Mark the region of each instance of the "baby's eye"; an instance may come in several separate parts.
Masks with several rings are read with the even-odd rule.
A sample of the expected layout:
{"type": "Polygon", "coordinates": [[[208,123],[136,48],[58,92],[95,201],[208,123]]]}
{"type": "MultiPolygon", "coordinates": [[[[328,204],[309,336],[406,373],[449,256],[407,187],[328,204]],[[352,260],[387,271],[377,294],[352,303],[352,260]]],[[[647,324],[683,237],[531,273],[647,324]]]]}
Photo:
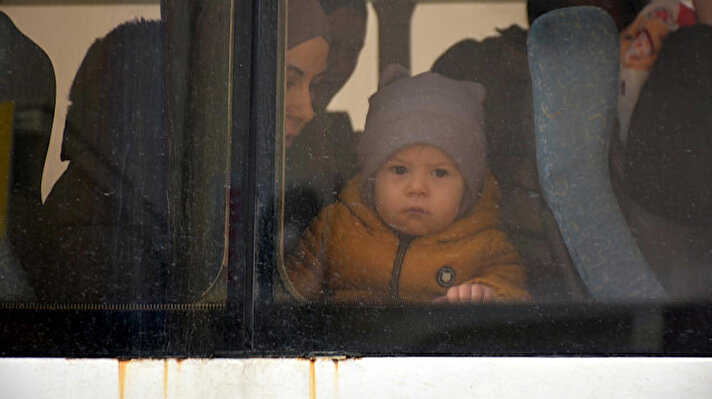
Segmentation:
{"type": "Polygon", "coordinates": [[[445,169],[439,168],[436,169],[432,171],[434,172],[432,172],[434,176],[440,178],[449,175],[449,171],[445,169]]]}
{"type": "Polygon", "coordinates": [[[394,165],[396,166],[391,166],[390,169],[392,172],[398,175],[403,175],[407,173],[407,168],[404,166],[398,165],[394,165]]]}

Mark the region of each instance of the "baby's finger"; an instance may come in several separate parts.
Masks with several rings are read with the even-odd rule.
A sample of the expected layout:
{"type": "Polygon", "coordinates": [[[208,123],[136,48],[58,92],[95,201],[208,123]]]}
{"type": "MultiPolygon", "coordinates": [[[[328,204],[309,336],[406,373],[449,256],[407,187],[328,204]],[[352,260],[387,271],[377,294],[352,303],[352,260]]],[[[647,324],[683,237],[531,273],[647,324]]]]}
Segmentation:
{"type": "Polygon", "coordinates": [[[438,297],[433,300],[433,304],[447,304],[449,301],[447,296],[445,295],[438,297]]]}
{"type": "Polygon", "coordinates": [[[471,287],[475,287],[474,286],[467,284],[464,284],[457,286],[458,290],[458,298],[460,302],[468,302],[472,300],[473,298],[471,287]]]}
{"type": "Polygon", "coordinates": [[[447,291],[446,295],[448,302],[453,303],[457,303],[459,300],[459,287],[461,286],[454,286],[456,287],[452,287],[447,291]]]}
{"type": "Polygon", "coordinates": [[[495,293],[493,289],[489,287],[485,286],[483,286],[484,292],[482,298],[486,300],[490,300],[495,298],[495,293]]]}
{"type": "Polygon", "coordinates": [[[484,287],[478,284],[474,284],[470,286],[469,298],[467,298],[471,301],[482,299],[484,296],[484,287]]]}

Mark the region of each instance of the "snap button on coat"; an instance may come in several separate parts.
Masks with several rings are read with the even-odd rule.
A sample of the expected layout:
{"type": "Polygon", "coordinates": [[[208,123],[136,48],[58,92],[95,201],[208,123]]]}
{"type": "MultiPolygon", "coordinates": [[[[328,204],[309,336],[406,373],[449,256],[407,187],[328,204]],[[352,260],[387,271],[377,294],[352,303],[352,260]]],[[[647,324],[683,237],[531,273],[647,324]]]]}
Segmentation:
{"type": "Polygon", "coordinates": [[[456,274],[454,270],[449,266],[442,266],[438,271],[436,276],[436,280],[438,284],[442,287],[451,287],[454,283],[456,274]]]}

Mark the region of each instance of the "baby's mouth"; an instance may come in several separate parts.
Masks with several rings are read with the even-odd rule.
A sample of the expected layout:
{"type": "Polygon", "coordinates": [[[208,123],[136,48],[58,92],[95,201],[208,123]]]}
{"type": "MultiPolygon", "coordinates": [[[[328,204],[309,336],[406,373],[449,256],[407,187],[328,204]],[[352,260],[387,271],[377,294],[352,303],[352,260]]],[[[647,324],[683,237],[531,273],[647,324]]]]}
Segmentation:
{"type": "Polygon", "coordinates": [[[409,207],[411,208],[407,208],[404,212],[412,216],[424,216],[430,213],[423,208],[419,207],[409,207]]]}

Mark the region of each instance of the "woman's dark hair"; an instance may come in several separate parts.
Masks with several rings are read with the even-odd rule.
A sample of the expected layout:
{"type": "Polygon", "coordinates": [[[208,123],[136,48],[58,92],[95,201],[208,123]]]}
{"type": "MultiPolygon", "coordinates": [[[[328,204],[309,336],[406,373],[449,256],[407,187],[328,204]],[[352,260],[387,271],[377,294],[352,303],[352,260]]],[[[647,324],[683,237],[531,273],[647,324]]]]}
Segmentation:
{"type": "Polygon", "coordinates": [[[337,9],[346,7],[355,9],[357,11],[365,18],[367,18],[367,13],[366,0],[319,0],[324,12],[328,15],[337,9]]]}

